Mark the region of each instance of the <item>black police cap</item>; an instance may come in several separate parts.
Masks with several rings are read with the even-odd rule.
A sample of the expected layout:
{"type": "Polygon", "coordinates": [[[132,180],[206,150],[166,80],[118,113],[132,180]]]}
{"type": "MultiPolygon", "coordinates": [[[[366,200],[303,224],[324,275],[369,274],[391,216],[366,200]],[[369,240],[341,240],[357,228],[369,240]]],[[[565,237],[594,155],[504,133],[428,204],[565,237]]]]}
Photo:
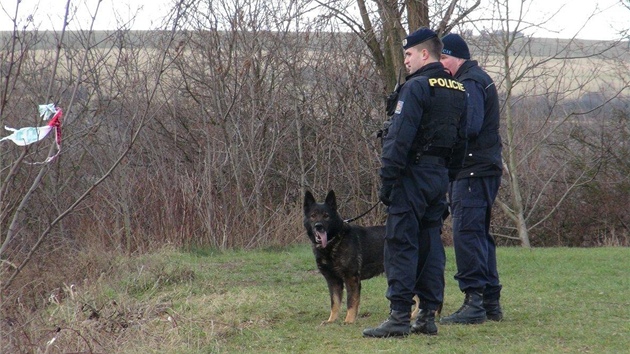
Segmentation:
{"type": "Polygon", "coordinates": [[[404,39],[402,43],[404,49],[407,49],[425,41],[432,38],[437,37],[436,33],[430,29],[426,27],[422,27],[417,30],[409,35],[404,39]]]}

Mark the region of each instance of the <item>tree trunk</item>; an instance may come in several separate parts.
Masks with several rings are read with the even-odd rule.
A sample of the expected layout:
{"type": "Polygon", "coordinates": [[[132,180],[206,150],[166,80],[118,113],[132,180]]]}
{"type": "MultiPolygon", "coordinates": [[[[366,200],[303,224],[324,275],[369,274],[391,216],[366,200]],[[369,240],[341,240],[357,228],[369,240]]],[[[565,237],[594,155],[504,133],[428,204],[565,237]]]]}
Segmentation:
{"type": "Polygon", "coordinates": [[[429,18],[428,4],[428,0],[406,0],[407,12],[409,15],[409,30],[410,32],[414,31],[420,27],[425,26],[429,26],[430,23],[429,18]]]}
{"type": "Polygon", "coordinates": [[[524,211],[523,199],[519,182],[519,177],[517,169],[518,163],[518,158],[516,155],[515,143],[514,138],[515,134],[515,130],[510,100],[511,101],[513,85],[510,68],[509,55],[505,53],[504,60],[506,95],[505,116],[507,128],[507,154],[504,153],[505,165],[509,176],[511,192],[512,205],[511,209],[505,208],[507,213],[515,222],[519,238],[523,247],[530,248],[529,236],[524,211]]]}

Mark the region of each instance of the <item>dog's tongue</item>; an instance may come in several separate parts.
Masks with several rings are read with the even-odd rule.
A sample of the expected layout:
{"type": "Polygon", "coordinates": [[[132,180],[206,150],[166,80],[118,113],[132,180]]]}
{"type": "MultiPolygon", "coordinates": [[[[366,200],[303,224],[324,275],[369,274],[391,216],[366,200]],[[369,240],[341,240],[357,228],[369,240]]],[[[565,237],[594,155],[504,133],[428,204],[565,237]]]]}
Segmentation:
{"type": "Polygon", "coordinates": [[[327,232],[325,231],[321,232],[317,232],[317,236],[320,238],[321,242],[322,248],[325,248],[327,244],[327,232]]]}

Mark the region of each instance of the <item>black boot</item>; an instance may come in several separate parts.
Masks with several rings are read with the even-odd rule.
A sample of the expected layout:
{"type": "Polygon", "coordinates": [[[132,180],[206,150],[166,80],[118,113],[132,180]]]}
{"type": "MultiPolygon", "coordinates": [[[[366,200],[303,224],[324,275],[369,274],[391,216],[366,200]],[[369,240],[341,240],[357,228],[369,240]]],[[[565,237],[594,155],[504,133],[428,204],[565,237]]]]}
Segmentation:
{"type": "Polygon", "coordinates": [[[396,311],[392,310],[388,319],[378,327],[365,329],[363,332],[363,337],[375,337],[380,338],[404,336],[408,335],[410,331],[410,312],[396,311]]]}
{"type": "Polygon", "coordinates": [[[483,296],[480,292],[474,291],[466,292],[466,296],[463,305],[454,313],[440,319],[440,324],[479,324],[485,322],[486,318],[486,313],[483,304],[483,296]]]}
{"type": "Polygon", "coordinates": [[[432,310],[420,309],[418,317],[414,323],[411,328],[411,333],[418,334],[437,335],[438,331],[437,327],[435,323],[435,317],[436,311],[432,310]]]}
{"type": "Polygon", "coordinates": [[[495,321],[500,321],[503,319],[503,315],[499,300],[500,299],[486,300],[484,297],[483,306],[486,312],[486,316],[488,320],[495,321]]]}

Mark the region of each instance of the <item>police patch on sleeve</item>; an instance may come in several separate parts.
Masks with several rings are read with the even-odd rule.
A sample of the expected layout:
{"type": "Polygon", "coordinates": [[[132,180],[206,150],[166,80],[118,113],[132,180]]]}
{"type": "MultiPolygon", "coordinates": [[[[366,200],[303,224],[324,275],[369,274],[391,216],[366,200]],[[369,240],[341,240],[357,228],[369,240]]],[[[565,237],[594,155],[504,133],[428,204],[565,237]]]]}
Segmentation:
{"type": "Polygon", "coordinates": [[[402,112],[403,104],[404,106],[404,101],[399,100],[397,103],[395,112],[394,113],[396,114],[400,114],[402,112]]]}

